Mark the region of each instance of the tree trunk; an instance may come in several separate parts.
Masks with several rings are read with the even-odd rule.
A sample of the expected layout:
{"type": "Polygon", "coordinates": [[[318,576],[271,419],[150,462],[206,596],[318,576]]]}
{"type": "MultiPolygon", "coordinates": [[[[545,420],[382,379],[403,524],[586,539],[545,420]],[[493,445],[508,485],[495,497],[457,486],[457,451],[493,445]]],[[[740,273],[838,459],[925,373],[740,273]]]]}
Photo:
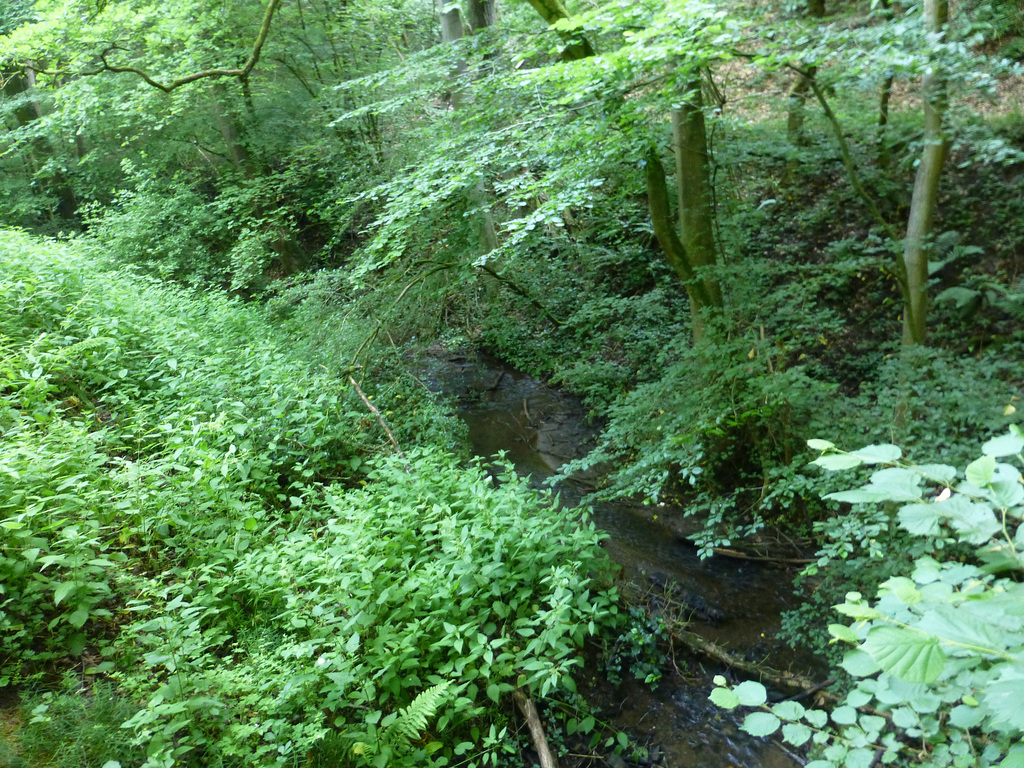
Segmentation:
{"type": "MultiPolygon", "coordinates": [[[[440,12],[440,20],[442,41],[447,44],[454,43],[463,37],[463,28],[460,9],[455,7],[450,10],[440,12]]],[[[466,74],[468,64],[461,57],[457,62],[452,74],[455,81],[449,93],[450,107],[457,110],[461,105],[463,97],[459,80],[466,74]]]]}
{"type": "MultiPolygon", "coordinates": [[[[64,168],[62,158],[66,156],[59,143],[51,142],[44,138],[36,138],[31,142],[25,166],[44,181],[49,191],[57,200],[55,211],[58,216],[64,219],[73,219],[77,212],[77,200],[70,180],[64,168]],[[49,158],[49,163],[39,158],[49,158]]],[[[20,75],[11,78],[4,90],[9,95],[25,95],[28,99],[16,112],[16,118],[23,127],[46,116],[43,105],[38,99],[30,97],[29,93],[37,87],[36,72],[33,63],[29,62],[20,75]]],[[[51,208],[49,212],[52,217],[55,210],[51,208]]]]}
{"type": "Polygon", "coordinates": [[[798,75],[787,95],[787,138],[790,144],[797,146],[805,146],[808,142],[804,127],[806,108],[806,100],[811,87],[811,80],[816,74],[816,67],[810,67],[806,75],[802,74],[798,75]]]}
{"type": "MultiPolygon", "coordinates": [[[[928,243],[933,231],[933,222],[943,167],[948,151],[948,141],[944,129],[944,119],[947,107],[944,79],[932,63],[922,77],[925,147],[917,170],[911,203],[903,255],[907,285],[904,300],[903,346],[924,345],[926,336],[928,301],[928,243]]],[[[924,0],[924,23],[931,34],[940,34],[948,19],[948,0],[924,0]]]]}
{"type": "MultiPolygon", "coordinates": [[[[595,52],[587,38],[580,33],[576,33],[559,30],[558,35],[566,45],[561,54],[564,61],[573,61],[593,56],[595,52]]],[[[527,0],[530,4],[544,19],[550,26],[561,20],[567,20],[571,17],[566,9],[559,0],[527,0]]]]}
{"type": "Polygon", "coordinates": [[[717,262],[717,252],[714,235],[714,215],[705,118],[703,110],[702,83],[698,78],[687,84],[688,93],[680,106],[671,113],[677,187],[678,215],[681,238],[688,260],[696,275],[702,282],[711,306],[722,307],[722,292],[718,282],[709,272],[717,262]]]}
{"type": "MultiPolygon", "coordinates": [[[[787,139],[793,146],[804,146],[807,142],[807,138],[804,132],[805,108],[807,96],[811,89],[810,82],[815,76],[817,67],[809,67],[807,74],[798,75],[789,92],[787,100],[787,139]]],[[[812,19],[822,19],[826,12],[824,0],[808,0],[807,7],[807,15],[812,19]]]]}
{"type": "MultiPolygon", "coordinates": [[[[879,93],[879,109],[877,139],[878,148],[878,166],[885,171],[890,165],[890,152],[887,137],[887,128],[889,120],[889,108],[894,79],[891,73],[885,77],[879,93]]],[[[881,6],[883,10],[883,16],[887,22],[892,20],[892,12],[889,0],[881,0],[881,6]]]]}
{"type": "Polygon", "coordinates": [[[691,311],[694,341],[699,343],[705,336],[705,322],[703,311],[707,308],[721,306],[720,293],[717,302],[709,292],[705,283],[696,273],[685,246],[678,236],[670,213],[669,196],[664,169],[656,148],[652,146],[646,151],[645,160],[648,196],[653,228],[666,260],[683,283],[688,295],[691,311]]]}
{"type": "Polygon", "coordinates": [[[495,24],[497,19],[496,0],[469,0],[468,5],[468,19],[470,27],[473,32],[477,32],[482,29],[489,27],[495,24]]]}

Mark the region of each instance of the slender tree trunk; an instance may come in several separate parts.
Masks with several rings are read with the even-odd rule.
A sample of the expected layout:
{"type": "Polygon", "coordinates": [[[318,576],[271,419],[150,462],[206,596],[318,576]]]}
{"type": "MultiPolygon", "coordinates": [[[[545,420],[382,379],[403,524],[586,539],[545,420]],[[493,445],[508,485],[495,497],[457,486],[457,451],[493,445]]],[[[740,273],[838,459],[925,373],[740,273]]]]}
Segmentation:
{"type": "MultiPolygon", "coordinates": [[[[928,300],[928,270],[929,240],[933,232],[933,223],[943,167],[948,153],[948,140],[945,134],[944,121],[947,105],[944,79],[932,63],[922,77],[922,89],[924,104],[924,133],[925,145],[915,179],[903,255],[907,285],[904,300],[903,346],[923,345],[926,339],[928,300]]],[[[940,34],[948,19],[948,0],[924,0],[924,20],[929,33],[940,34]]]]}
{"type": "Polygon", "coordinates": [[[698,78],[687,84],[688,92],[680,106],[671,113],[677,187],[678,217],[682,243],[685,249],[688,261],[703,284],[711,306],[722,307],[722,292],[718,282],[709,271],[717,262],[717,252],[714,235],[714,214],[710,175],[706,124],[703,109],[702,84],[698,78]]]}
{"type": "Polygon", "coordinates": [[[806,111],[806,100],[811,89],[811,79],[815,78],[817,67],[809,67],[806,75],[802,74],[797,76],[787,95],[787,138],[790,144],[797,146],[805,146],[808,142],[804,127],[806,111]]]}
{"type": "MultiPolygon", "coordinates": [[[[893,74],[889,73],[885,78],[882,84],[879,95],[879,109],[877,139],[878,159],[878,166],[885,171],[890,165],[890,153],[887,136],[889,117],[889,108],[894,80],[893,74]]],[[[889,0],[881,0],[884,18],[889,22],[892,18],[891,6],[889,0]]]]}
{"type": "MultiPolygon", "coordinates": [[[[56,214],[64,219],[73,219],[77,211],[77,201],[72,184],[63,166],[66,155],[59,143],[55,143],[43,138],[38,138],[32,141],[31,157],[27,167],[33,168],[35,173],[50,177],[45,180],[50,192],[57,199],[56,214]],[[51,160],[49,165],[44,161],[40,161],[38,157],[47,157],[51,160]]],[[[30,98],[17,112],[17,120],[24,126],[33,121],[42,119],[46,115],[42,102],[35,98],[30,98]]],[[[16,92],[27,96],[37,88],[36,71],[32,62],[28,62],[21,76],[15,80],[16,92]]]]}
{"type": "Polygon", "coordinates": [[[676,232],[676,228],[671,216],[668,190],[664,168],[656,148],[651,145],[645,156],[648,198],[654,231],[666,259],[684,285],[689,299],[694,341],[699,343],[705,336],[705,320],[702,312],[707,308],[721,306],[709,292],[705,282],[697,275],[686,248],[676,232]]]}
{"type": "MultiPolygon", "coordinates": [[[[805,110],[807,97],[811,89],[810,81],[816,76],[816,67],[809,67],[807,74],[799,74],[790,89],[787,100],[787,139],[793,146],[804,146],[807,142],[807,138],[804,132],[805,110]]],[[[812,19],[822,19],[826,12],[824,0],[808,0],[807,7],[807,15],[812,19]]]]}

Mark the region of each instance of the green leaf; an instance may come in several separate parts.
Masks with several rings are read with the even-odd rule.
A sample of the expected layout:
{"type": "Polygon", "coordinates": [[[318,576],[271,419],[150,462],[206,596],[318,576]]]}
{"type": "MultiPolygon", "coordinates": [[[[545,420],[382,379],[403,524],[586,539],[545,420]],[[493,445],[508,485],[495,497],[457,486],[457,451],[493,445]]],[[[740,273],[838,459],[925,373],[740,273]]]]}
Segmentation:
{"type": "Polygon", "coordinates": [[[859,639],[855,632],[848,626],[843,624],[830,624],[828,627],[828,633],[838,640],[851,643],[859,643],[859,639]]]}
{"type": "Polygon", "coordinates": [[[956,478],[956,469],[951,466],[943,464],[920,464],[912,468],[927,479],[942,484],[947,484],[956,478]]]}
{"type": "Polygon", "coordinates": [[[69,616],[68,619],[69,624],[76,628],[81,628],[87,620],[89,616],[88,608],[80,607],[69,616]]]}
{"type": "Polygon", "coordinates": [[[994,456],[986,455],[972,462],[966,469],[965,475],[968,482],[980,487],[986,486],[991,480],[995,471],[996,463],[994,456]]]}
{"type": "Polygon", "coordinates": [[[738,698],[741,705],[748,706],[759,706],[767,701],[767,695],[765,687],[761,684],[754,681],[744,681],[738,685],[733,689],[738,698]]]}
{"type": "Polygon", "coordinates": [[[843,725],[851,725],[857,721],[857,710],[850,706],[839,706],[834,709],[831,715],[833,721],[838,724],[843,725]]]}
{"type": "Polygon", "coordinates": [[[861,465],[861,459],[851,454],[829,454],[831,455],[822,456],[810,463],[818,466],[830,471],[835,471],[853,468],[861,465]]]}
{"type": "Polygon", "coordinates": [[[935,505],[939,513],[948,519],[949,525],[960,534],[960,540],[973,544],[981,544],[986,542],[993,536],[1000,532],[1002,527],[991,507],[987,504],[972,501],[961,494],[956,494],[950,498],[935,505]]]}
{"type": "Polygon", "coordinates": [[[77,584],[74,582],[63,582],[58,584],[54,592],[54,602],[55,606],[59,606],[61,602],[76,590],[77,584]]]}
{"type": "Polygon", "coordinates": [[[813,709],[805,711],[804,719],[813,727],[820,729],[826,726],[828,717],[826,712],[822,710],[813,709]]]}
{"type": "Polygon", "coordinates": [[[739,697],[729,688],[717,687],[710,692],[709,699],[717,706],[729,710],[733,709],[740,705],[739,697]]]}
{"type": "Polygon", "coordinates": [[[938,679],[945,665],[946,656],[939,646],[939,638],[917,631],[895,627],[884,626],[873,628],[869,633],[862,647],[885,671],[906,682],[915,683],[930,683],[938,679]]]}
{"type": "Polygon", "coordinates": [[[909,533],[919,536],[937,536],[941,532],[940,523],[942,516],[934,504],[917,503],[902,506],[898,513],[898,519],[901,526],[909,533]]]}
{"type": "Polygon", "coordinates": [[[830,450],[835,448],[835,444],[826,440],[816,439],[810,439],[806,441],[808,446],[811,450],[822,451],[830,450]]]}
{"type": "Polygon", "coordinates": [[[982,449],[985,456],[998,457],[1020,454],[1024,449],[1024,438],[1014,434],[1007,434],[990,440],[983,444],[982,449]]]}
{"type": "Polygon", "coordinates": [[[858,649],[854,649],[846,653],[840,666],[850,674],[855,677],[867,677],[879,671],[881,668],[872,656],[865,652],[858,649]]]}
{"type": "Polygon", "coordinates": [[[358,650],[360,642],[360,638],[358,633],[354,633],[350,637],[346,643],[345,648],[348,653],[353,653],[358,650]]]}
{"type": "Polygon", "coordinates": [[[922,496],[921,484],[922,480],[921,476],[912,470],[900,467],[890,467],[878,471],[872,474],[868,490],[887,494],[887,500],[898,501],[912,501],[918,499],[922,496]]]}
{"type": "Polygon", "coordinates": [[[842,614],[858,620],[870,620],[883,616],[880,612],[864,602],[858,602],[852,603],[848,602],[834,606],[835,610],[842,614]]]}
{"type": "Polygon", "coordinates": [[[804,745],[811,737],[812,733],[811,729],[804,725],[796,723],[787,723],[782,726],[783,740],[797,747],[804,745]]]}
{"type": "Polygon", "coordinates": [[[754,736],[766,736],[771,734],[778,730],[782,722],[773,714],[765,712],[754,712],[747,715],[741,729],[754,736]]]}
{"type": "Polygon", "coordinates": [[[806,710],[799,702],[791,701],[783,701],[772,706],[772,712],[782,720],[797,721],[801,719],[804,715],[806,710]]]}
{"type": "Polygon", "coordinates": [[[902,455],[901,449],[895,445],[887,444],[879,444],[877,445],[870,445],[853,452],[853,455],[858,457],[866,464],[889,463],[893,463],[899,460],[902,455]]]}
{"type": "Polygon", "coordinates": [[[893,595],[903,603],[910,605],[920,602],[922,599],[922,594],[917,588],[916,584],[910,578],[902,577],[893,577],[884,582],[880,585],[883,590],[888,593],[893,595]]]}

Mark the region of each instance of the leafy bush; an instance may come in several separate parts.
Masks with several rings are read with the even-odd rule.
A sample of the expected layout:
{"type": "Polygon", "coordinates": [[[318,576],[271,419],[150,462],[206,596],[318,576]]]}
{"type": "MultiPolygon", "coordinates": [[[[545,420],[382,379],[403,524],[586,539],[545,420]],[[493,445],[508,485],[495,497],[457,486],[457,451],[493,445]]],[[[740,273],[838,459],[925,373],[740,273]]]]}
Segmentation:
{"type": "MultiPolygon", "coordinates": [[[[38,244],[20,235],[0,232],[0,322],[3,356],[0,360],[0,597],[4,682],[40,677],[41,663],[83,658],[84,674],[114,681],[81,707],[117,700],[133,738],[122,759],[144,746],[146,766],[283,765],[309,758],[355,765],[447,765],[457,760],[492,761],[506,746],[490,712],[515,687],[542,694],[573,689],[571,674],[584,637],[618,622],[615,593],[603,582],[610,565],[585,514],[567,513],[504,465],[497,477],[438,448],[417,448],[413,432],[436,404],[407,381],[376,385],[378,403],[394,402],[406,455],[375,460],[377,425],[338,377],[308,372],[306,360],[287,351],[289,337],[268,325],[259,311],[215,293],[202,297],[125,272],[103,272],[79,245],[38,244]]],[[[53,724],[54,754],[77,749],[94,737],[69,727],[72,693],[44,700],[33,725],[53,724]]]]}
{"type": "Polygon", "coordinates": [[[754,735],[768,735],[782,729],[784,739],[797,747],[811,744],[818,759],[807,765],[817,768],[869,766],[880,752],[882,763],[893,763],[903,754],[927,766],[1016,766],[1024,757],[1024,716],[1019,703],[1024,681],[1024,588],[1019,578],[1024,565],[1024,480],[1018,468],[1000,459],[1011,457],[1024,464],[1024,431],[1013,425],[1008,433],[984,443],[982,457],[970,462],[962,472],[947,464],[902,465],[899,447],[876,444],[852,453],[839,453],[831,442],[812,440],[809,447],[826,453],[814,462],[831,470],[883,464],[862,488],[829,494],[835,502],[883,506],[884,515],[911,537],[912,567],[882,583],[874,606],[859,592],[850,592],[836,609],[855,624],[833,624],[828,628],[835,641],[854,646],[845,656],[841,666],[858,682],[831,714],[790,701],[768,706],[764,686],[748,681],[730,689],[720,677],[710,698],[727,709],[742,705],[761,708],[746,717],[743,728],[754,735]],[[965,547],[974,554],[969,559],[959,555],[965,547]]]}
{"type": "Polygon", "coordinates": [[[465,470],[439,452],[424,450],[375,465],[365,490],[326,497],[328,521],[266,531],[262,544],[237,549],[211,548],[190,567],[149,581],[131,607],[140,619],[125,631],[124,653],[141,655],[139,671],[125,675],[122,682],[151,703],[128,723],[155,754],[172,755],[181,741],[198,747],[208,758],[233,754],[262,763],[277,755],[302,754],[334,727],[357,756],[374,757],[377,765],[422,764],[452,756],[452,745],[431,738],[415,746],[426,725],[417,726],[415,740],[387,731],[429,689],[438,733],[452,728],[467,741],[455,754],[473,749],[470,726],[514,687],[528,686],[542,694],[573,687],[570,676],[582,639],[615,619],[613,595],[598,590],[588,573],[602,574],[607,565],[592,523],[571,521],[506,467],[498,483],[479,467],[465,470]]]}

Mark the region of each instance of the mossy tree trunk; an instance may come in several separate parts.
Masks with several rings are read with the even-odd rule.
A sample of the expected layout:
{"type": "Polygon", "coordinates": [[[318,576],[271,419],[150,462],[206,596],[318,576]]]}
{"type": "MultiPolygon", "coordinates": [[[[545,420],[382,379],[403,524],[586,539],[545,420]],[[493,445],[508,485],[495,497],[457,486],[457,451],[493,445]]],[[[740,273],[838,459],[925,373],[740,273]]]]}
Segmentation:
{"type": "MultiPolygon", "coordinates": [[[[787,137],[789,142],[795,146],[804,146],[808,142],[804,129],[806,101],[811,90],[811,80],[815,77],[817,68],[812,66],[807,69],[806,73],[798,74],[788,94],[787,101],[787,137]]],[[[807,15],[812,19],[822,19],[826,12],[824,0],[809,0],[807,4],[807,15]]]]}
{"type": "Polygon", "coordinates": [[[664,168],[656,146],[652,145],[647,150],[645,160],[648,198],[654,231],[667,261],[684,285],[689,299],[694,341],[699,342],[705,338],[706,325],[704,314],[707,309],[722,307],[721,294],[710,292],[707,283],[697,272],[685,245],[676,232],[676,223],[671,216],[669,195],[664,168]]]}
{"type": "Polygon", "coordinates": [[[711,184],[706,122],[703,107],[702,84],[698,77],[687,83],[687,93],[679,107],[671,115],[675,161],[679,228],[687,259],[697,278],[701,281],[708,300],[707,306],[722,307],[722,293],[720,285],[711,272],[717,261],[717,251],[714,234],[715,217],[711,184]]]}

